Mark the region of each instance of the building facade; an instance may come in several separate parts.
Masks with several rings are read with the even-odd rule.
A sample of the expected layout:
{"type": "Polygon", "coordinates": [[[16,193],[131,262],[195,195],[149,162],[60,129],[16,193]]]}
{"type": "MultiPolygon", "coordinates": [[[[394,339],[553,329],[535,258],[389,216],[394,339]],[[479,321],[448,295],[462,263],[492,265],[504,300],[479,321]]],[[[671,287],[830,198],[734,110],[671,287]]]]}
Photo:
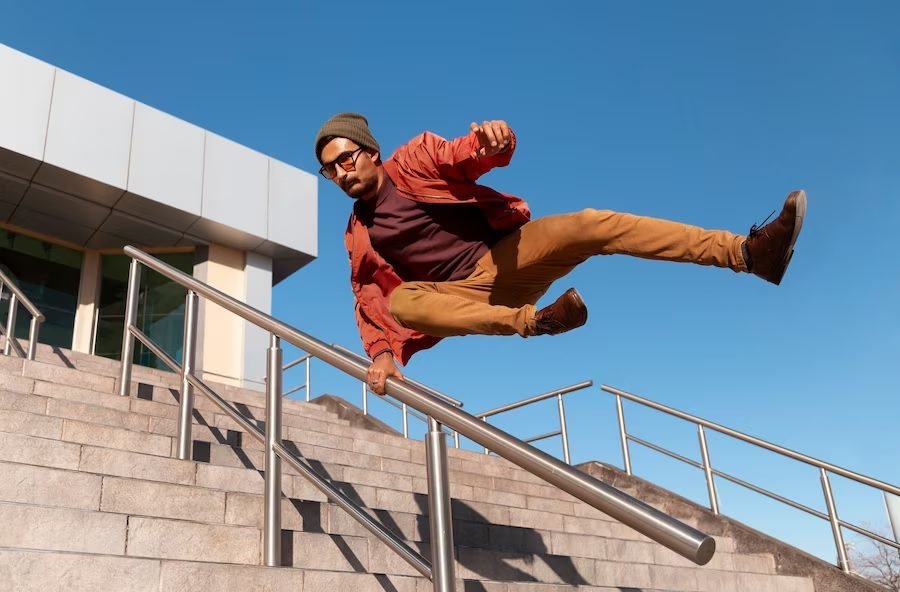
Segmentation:
{"type": "MultiPolygon", "coordinates": [[[[120,357],[129,259],[121,251],[126,244],[138,247],[251,306],[270,313],[273,286],[314,259],[317,251],[317,177],[0,44],[0,265],[46,316],[39,338],[42,343],[114,358],[120,357]]],[[[247,386],[261,385],[268,337],[264,332],[201,299],[198,362],[207,378],[247,386]]],[[[156,274],[146,272],[142,282],[138,327],[180,360],[185,290],[156,274]]],[[[145,365],[160,365],[151,353],[139,345],[135,360],[145,365]]],[[[26,332],[27,315],[19,314],[17,336],[26,332]]],[[[8,292],[0,304],[0,314],[5,320],[8,292]]]]}

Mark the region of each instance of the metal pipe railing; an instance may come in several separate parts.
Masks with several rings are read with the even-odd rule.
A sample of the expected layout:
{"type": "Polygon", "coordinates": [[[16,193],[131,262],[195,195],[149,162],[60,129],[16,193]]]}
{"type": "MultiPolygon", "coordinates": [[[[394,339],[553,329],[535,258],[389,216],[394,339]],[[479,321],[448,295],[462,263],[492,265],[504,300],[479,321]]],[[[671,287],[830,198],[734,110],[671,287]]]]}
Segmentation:
{"type": "MultiPolygon", "coordinates": [[[[408,415],[412,415],[428,425],[428,418],[414,411],[410,411],[408,405],[395,403],[389,396],[378,396],[385,402],[397,408],[401,411],[402,432],[404,437],[409,438],[409,430],[408,415]]],[[[405,380],[426,392],[453,405],[462,408],[464,403],[413,379],[405,378],[405,380]]],[[[370,364],[369,359],[351,350],[336,344],[332,344],[333,348],[363,363],[370,364]]],[[[369,389],[366,380],[362,380],[362,391],[363,403],[362,408],[365,415],[369,415],[368,401],[369,389]]],[[[444,429],[445,433],[453,435],[455,448],[460,448],[460,441],[458,432],[444,429]]]]}
{"type": "Polygon", "coordinates": [[[312,358],[311,354],[306,354],[286,364],[282,368],[282,372],[286,371],[304,362],[305,362],[305,383],[297,386],[286,391],[283,391],[282,396],[286,397],[296,392],[303,390],[305,390],[305,399],[308,403],[311,397],[310,370],[310,366],[312,358]]]}
{"type": "MultiPolygon", "coordinates": [[[[568,493],[698,564],[706,564],[715,553],[715,540],[711,537],[519,440],[419,387],[414,381],[389,378],[386,383],[386,393],[416,409],[434,421],[447,426],[568,493]]],[[[133,258],[132,267],[133,276],[129,281],[129,294],[133,294],[140,263],[289,343],[361,381],[365,380],[370,362],[350,356],[164,263],[129,245],[124,253],[133,258]]],[[[123,357],[122,373],[123,393],[127,395],[131,369],[131,357],[123,357]]],[[[447,573],[433,575],[434,582],[445,581],[447,573]]],[[[132,321],[127,324],[125,334],[131,336],[132,321]]],[[[136,294],[128,304],[136,305],[136,294]]],[[[432,547],[436,548],[438,542],[432,539],[432,547]]],[[[127,344],[123,342],[123,355],[127,344]]]]}
{"type": "MultiPolygon", "coordinates": [[[[280,436],[280,418],[273,422],[267,421],[265,433],[195,375],[191,373],[186,375],[193,388],[208,398],[246,433],[266,445],[267,455],[272,451],[307,479],[331,501],[346,511],[364,527],[398,554],[425,577],[432,578],[431,565],[399,537],[371,517],[342,492],[320,476],[309,466],[282,446],[280,436]],[[270,438],[270,433],[279,435],[270,438]]],[[[277,497],[280,507],[280,473],[265,471],[266,481],[266,512],[264,537],[270,551],[263,554],[267,566],[278,566],[280,561],[280,544],[274,537],[280,537],[280,510],[274,510],[274,491],[279,492],[277,497]]],[[[134,325],[128,325],[125,330],[131,340],[136,339],[144,345],[177,375],[184,371],[181,365],[134,325]]],[[[280,401],[281,379],[279,375],[270,383],[274,385],[267,393],[267,420],[273,405],[270,400],[276,392],[280,401]]],[[[273,463],[269,458],[268,463],[277,468],[280,463],[273,463]]],[[[123,375],[125,366],[129,364],[123,359],[123,375]]]]}
{"type": "Polygon", "coordinates": [[[16,284],[0,269],[0,296],[6,288],[10,291],[9,305],[6,326],[0,326],[6,338],[3,354],[8,356],[14,349],[19,356],[32,360],[35,358],[40,326],[45,321],[45,317],[41,312],[16,284]],[[17,309],[20,304],[27,310],[30,315],[28,349],[24,351],[15,336],[17,309]]]}
{"type": "MultiPolygon", "coordinates": [[[[427,428],[429,419],[424,415],[404,404],[397,402],[390,397],[386,396],[381,396],[375,395],[383,402],[397,409],[401,412],[403,419],[403,435],[408,438],[408,416],[411,416],[425,423],[427,428]]],[[[459,441],[458,434],[444,427],[443,430],[445,435],[454,437],[455,443],[455,447],[459,449],[459,441]]]]}
{"type": "MultiPolygon", "coordinates": [[[[311,392],[310,383],[310,364],[313,356],[306,354],[284,365],[282,369],[286,371],[305,361],[305,383],[301,384],[283,392],[283,396],[286,397],[302,390],[306,390],[306,402],[310,401],[311,392]]],[[[428,425],[428,419],[414,410],[410,411],[407,405],[395,403],[390,397],[384,396],[383,400],[401,411],[402,433],[404,437],[409,438],[409,425],[408,416],[411,415],[428,425]]],[[[462,407],[463,403],[458,401],[423,384],[412,381],[425,391],[456,405],[462,407]]],[[[348,349],[333,343],[332,347],[348,355],[365,361],[369,360],[348,349]]],[[[368,385],[363,383],[363,403],[362,408],[365,415],[369,414],[367,397],[370,392],[368,385]]],[[[455,448],[460,448],[460,439],[458,433],[444,429],[445,433],[453,436],[455,448]]]]}
{"type": "Polygon", "coordinates": [[[824,520],[830,522],[840,568],[848,574],[851,570],[841,528],[847,528],[900,551],[900,545],[866,529],[839,519],[836,501],[831,487],[829,474],[835,474],[893,495],[900,495],[900,488],[890,484],[740,432],[608,385],[602,385],[600,389],[615,396],[620,439],[626,472],[632,474],[628,441],[633,442],[702,470],[705,475],[710,507],[715,514],[719,514],[719,501],[714,478],[719,477],[824,520]],[[712,466],[705,429],[711,430],[806,464],[818,469],[826,511],[822,512],[718,470],[712,466]],[[697,425],[701,459],[699,463],[672,451],[627,433],[622,398],[697,425]]]}
{"type": "Polygon", "coordinates": [[[606,385],[601,385],[601,390],[618,396],[707,428],[793,459],[864,484],[874,487],[895,495],[900,495],[900,487],[855,472],[844,468],[743,433],[695,416],[691,415],[634,394],[606,385]]]}
{"type": "Polygon", "coordinates": [[[564,395],[571,392],[587,388],[593,385],[593,381],[587,380],[576,384],[547,392],[516,402],[512,403],[487,411],[475,414],[479,418],[485,418],[516,409],[560,395],[564,395]]]}
{"type": "MultiPolygon", "coordinates": [[[[576,384],[551,391],[493,409],[476,415],[480,419],[486,423],[488,417],[514,410],[555,397],[557,398],[557,409],[560,427],[558,431],[527,439],[524,442],[534,442],[558,435],[562,437],[563,459],[566,464],[571,464],[568,431],[564,407],[563,396],[575,391],[587,388],[593,385],[593,381],[587,380],[576,384]]],[[[490,449],[486,447],[482,451],[486,456],[490,453],[490,449]]]]}
{"type": "MultiPolygon", "coordinates": [[[[464,403],[431,387],[410,378],[404,378],[405,382],[412,385],[433,396],[457,407],[463,407],[464,403]]],[[[336,344],[330,346],[337,351],[346,355],[358,361],[367,365],[371,363],[369,359],[351,350],[336,344]]],[[[365,382],[365,377],[362,381],[365,382]]]]}

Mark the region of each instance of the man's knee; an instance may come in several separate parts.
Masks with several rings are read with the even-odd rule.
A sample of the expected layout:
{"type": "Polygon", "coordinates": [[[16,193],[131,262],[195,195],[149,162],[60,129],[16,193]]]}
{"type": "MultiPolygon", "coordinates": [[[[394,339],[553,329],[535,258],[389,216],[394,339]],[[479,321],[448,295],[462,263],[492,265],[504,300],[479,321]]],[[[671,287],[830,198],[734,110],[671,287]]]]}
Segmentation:
{"type": "Polygon", "coordinates": [[[579,225],[580,230],[584,231],[606,220],[615,213],[610,210],[600,210],[592,208],[586,208],[573,215],[577,224],[579,225]]]}
{"type": "Polygon", "coordinates": [[[389,303],[389,310],[392,316],[402,325],[406,325],[408,321],[414,320],[415,311],[417,307],[414,302],[416,292],[417,292],[415,285],[411,283],[404,283],[393,290],[390,296],[389,303]]]}
{"type": "Polygon", "coordinates": [[[563,243],[570,244],[574,247],[589,244],[594,244],[599,239],[603,238],[604,223],[616,214],[609,210],[599,210],[592,208],[587,208],[566,215],[566,224],[557,230],[562,234],[563,243]]]}

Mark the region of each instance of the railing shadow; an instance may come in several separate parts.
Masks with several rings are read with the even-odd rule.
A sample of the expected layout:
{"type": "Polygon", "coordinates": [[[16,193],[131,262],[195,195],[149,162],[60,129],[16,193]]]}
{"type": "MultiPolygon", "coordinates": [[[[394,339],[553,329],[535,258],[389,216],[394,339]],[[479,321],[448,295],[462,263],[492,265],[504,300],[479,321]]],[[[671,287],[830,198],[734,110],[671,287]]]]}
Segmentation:
{"type": "MultiPolygon", "coordinates": [[[[458,564],[481,577],[495,581],[516,582],[539,582],[535,576],[511,564],[505,557],[476,552],[485,549],[502,553],[518,554],[528,563],[543,561],[552,571],[563,585],[575,586],[590,585],[589,581],[581,574],[571,558],[553,555],[541,533],[531,528],[493,524],[470,504],[458,499],[451,499],[454,539],[458,564]]],[[[355,503],[363,507],[385,527],[401,536],[426,557],[430,557],[429,503],[427,494],[412,493],[418,512],[415,517],[415,541],[409,540],[414,533],[405,533],[391,511],[366,507],[366,502],[352,484],[335,480],[323,463],[303,455],[296,443],[283,439],[284,447],[307,463],[317,474],[333,483],[335,487],[355,503]]],[[[304,531],[309,532],[326,533],[322,523],[321,511],[314,513],[315,519],[312,523],[306,518],[312,510],[309,502],[291,499],[291,504],[301,517],[304,531]]],[[[364,566],[339,534],[329,533],[333,542],[355,571],[365,572],[364,566]]],[[[293,565],[293,539],[288,530],[282,537],[283,565],[293,565]]],[[[253,410],[241,403],[235,407],[247,418],[264,430],[265,422],[253,416],[253,410]]],[[[474,592],[487,589],[477,580],[466,580],[464,590],[474,592]]],[[[260,470],[246,455],[235,449],[244,467],[260,470]]],[[[380,584],[387,590],[394,589],[388,580],[384,579],[380,584]]]]}
{"type": "MultiPolygon", "coordinates": [[[[542,560],[555,575],[561,585],[582,586],[591,584],[580,572],[570,557],[553,555],[541,533],[531,528],[494,524],[470,504],[458,499],[451,499],[456,562],[478,577],[497,582],[539,582],[536,576],[509,562],[518,558],[529,565],[542,560]],[[503,557],[503,554],[515,554],[516,558],[503,557]],[[478,552],[489,549],[492,553],[478,552]]],[[[304,456],[294,441],[282,440],[284,447],[306,463],[356,504],[363,507],[383,526],[399,535],[426,557],[430,557],[429,496],[412,492],[418,512],[415,516],[414,533],[405,532],[390,510],[369,508],[353,484],[335,480],[322,462],[304,456]]],[[[301,522],[304,532],[327,534],[354,573],[369,573],[364,562],[354,551],[342,535],[328,532],[325,526],[322,503],[288,498],[292,508],[301,522]]],[[[217,444],[229,446],[242,467],[254,470],[264,479],[263,467],[253,460],[242,447],[242,433],[212,426],[200,410],[193,409],[193,417],[197,424],[208,428],[217,444]]],[[[292,530],[282,530],[282,566],[294,567],[295,542],[292,530]]],[[[194,461],[211,463],[210,442],[193,440],[194,461]]],[[[245,404],[235,403],[235,409],[262,430],[266,429],[264,420],[254,416],[254,410],[245,404]]],[[[145,383],[138,383],[137,397],[153,401],[153,393],[160,391],[145,383]]],[[[464,583],[464,592],[485,592],[488,588],[479,580],[466,579],[464,583]]],[[[387,576],[374,574],[379,585],[385,592],[396,592],[396,588],[387,576]]],[[[168,388],[164,397],[178,403],[180,396],[178,389],[168,388]]],[[[622,592],[642,592],[636,588],[618,588],[622,592]]]]}

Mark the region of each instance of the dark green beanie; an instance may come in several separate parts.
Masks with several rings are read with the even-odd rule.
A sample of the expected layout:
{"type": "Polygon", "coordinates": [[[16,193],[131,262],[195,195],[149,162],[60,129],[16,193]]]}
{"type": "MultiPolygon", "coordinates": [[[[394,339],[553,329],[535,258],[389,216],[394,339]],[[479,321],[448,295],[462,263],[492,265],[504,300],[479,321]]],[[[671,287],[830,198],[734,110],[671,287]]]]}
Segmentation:
{"type": "Polygon", "coordinates": [[[341,137],[351,140],[361,147],[372,149],[380,152],[380,147],[369,129],[367,119],[361,114],[349,112],[335,114],[323,124],[316,136],[315,149],[317,159],[321,162],[320,154],[322,149],[329,138],[334,137],[341,137]]]}

